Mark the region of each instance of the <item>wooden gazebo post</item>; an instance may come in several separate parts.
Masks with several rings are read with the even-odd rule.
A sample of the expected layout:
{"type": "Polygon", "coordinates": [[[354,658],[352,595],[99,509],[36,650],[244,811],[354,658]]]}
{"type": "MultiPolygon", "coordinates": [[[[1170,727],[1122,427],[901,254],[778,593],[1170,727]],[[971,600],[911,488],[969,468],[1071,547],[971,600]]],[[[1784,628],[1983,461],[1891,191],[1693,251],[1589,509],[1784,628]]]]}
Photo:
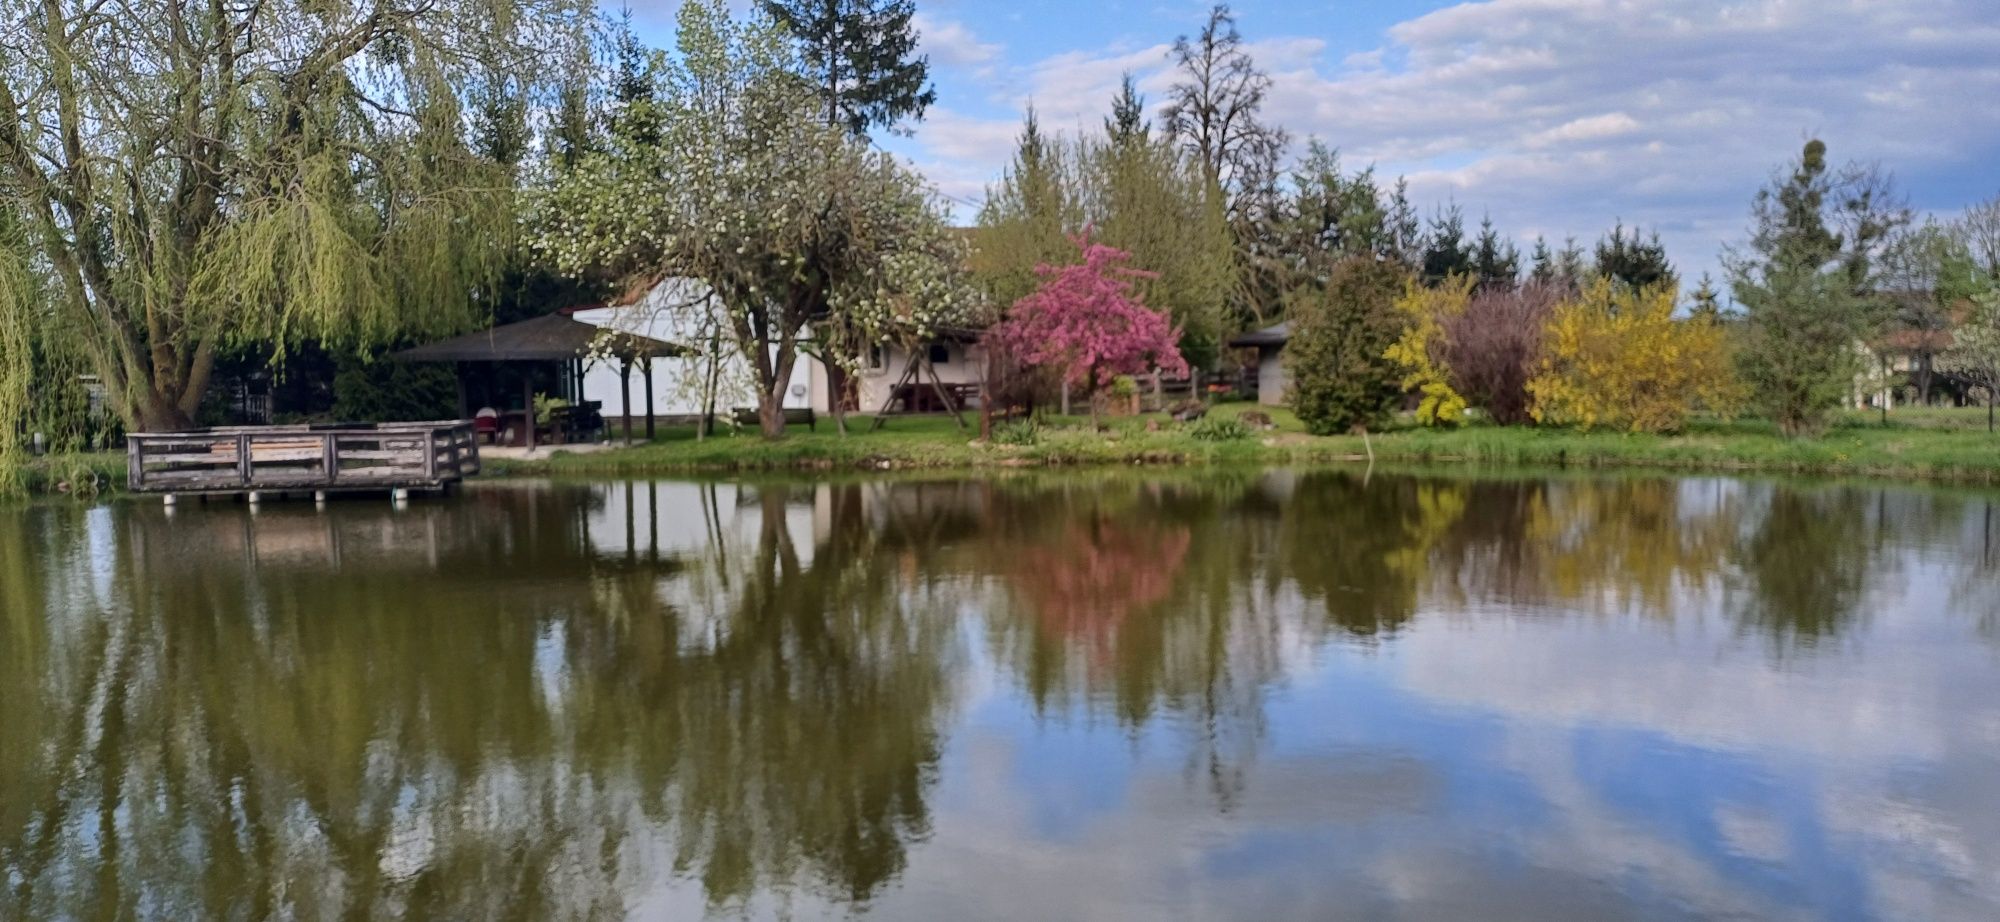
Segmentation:
{"type": "Polygon", "coordinates": [[[525,445],[527,452],[531,454],[537,449],[537,425],[536,414],[533,401],[534,397],[534,379],[532,373],[524,373],[523,377],[525,417],[525,445]]]}
{"type": "Polygon", "coordinates": [[[632,416],[631,412],[632,406],[630,390],[630,377],[633,363],[631,358],[625,356],[621,360],[620,369],[621,391],[621,405],[624,442],[628,448],[632,445],[633,437],[632,416]]]}
{"type": "Polygon", "coordinates": [[[654,387],[652,359],[649,355],[643,361],[642,367],[645,392],[645,408],[646,412],[645,427],[645,434],[650,443],[655,437],[655,422],[654,387]]]}

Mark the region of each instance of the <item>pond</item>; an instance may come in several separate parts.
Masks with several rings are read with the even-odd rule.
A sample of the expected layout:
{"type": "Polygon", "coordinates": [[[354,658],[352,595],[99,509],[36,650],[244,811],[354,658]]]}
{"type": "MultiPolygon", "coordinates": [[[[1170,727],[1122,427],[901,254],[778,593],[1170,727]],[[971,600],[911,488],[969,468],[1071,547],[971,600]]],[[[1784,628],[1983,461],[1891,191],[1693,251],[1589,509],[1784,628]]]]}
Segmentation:
{"type": "Polygon", "coordinates": [[[1994,494],[1837,483],[1537,475],[1473,477],[1355,470],[1038,472],[983,479],[491,482],[445,500],[286,505],[37,504],[0,512],[0,919],[512,918],[1227,919],[2000,918],[2000,523],[1994,494]]]}

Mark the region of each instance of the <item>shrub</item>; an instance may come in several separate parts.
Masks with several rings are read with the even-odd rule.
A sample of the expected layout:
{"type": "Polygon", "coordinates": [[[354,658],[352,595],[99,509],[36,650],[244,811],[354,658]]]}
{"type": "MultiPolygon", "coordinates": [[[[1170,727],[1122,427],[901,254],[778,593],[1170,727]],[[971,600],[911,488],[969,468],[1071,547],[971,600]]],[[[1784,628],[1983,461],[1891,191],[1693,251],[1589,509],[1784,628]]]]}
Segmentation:
{"type": "Polygon", "coordinates": [[[1440,358],[1453,390],[1501,425],[1519,425],[1533,420],[1528,382],[1538,372],[1545,329],[1563,293],[1554,286],[1534,281],[1515,287],[1487,286],[1470,295],[1463,309],[1441,319],[1440,358]]]}
{"type": "Polygon", "coordinates": [[[1406,319],[1395,305],[1409,278],[1400,268],[1368,258],[1351,258],[1337,265],[1324,288],[1300,288],[1286,300],[1293,331],[1283,353],[1292,407],[1311,432],[1322,435],[1348,431],[1357,426],[1377,426],[1394,412],[1401,395],[1399,370],[1388,353],[1405,331],[1406,319]]]}
{"type": "Polygon", "coordinates": [[[1403,374],[1398,383],[1403,390],[1417,392],[1421,397],[1415,413],[1417,421],[1426,426],[1455,425],[1464,422],[1466,406],[1464,398],[1453,389],[1437,356],[1443,345],[1443,323],[1464,310],[1472,285],[1470,277],[1458,277],[1433,288],[1410,280],[1394,306],[1406,324],[1400,337],[1385,350],[1385,357],[1403,374]]]}
{"type": "Polygon", "coordinates": [[[1693,411],[1702,408],[1732,414],[1740,398],[1723,329],[1709,316],[1675,319],[1676,290],[1666,285],[1637,289],[1600,279],[1557,307],[1547,327],[1547,352],[1528,388],[1534,398],[1533,414],[1539,420],[1570,423],[1586,429],[1601,424],[1639,432],[1665,432],[1679,430],[1693,411]]]}
{"type": "Polygon", "coordinates": [[[1220,416],[1206,416],[1189,429],[1190,436],[1200,441],[1219,442],[1240,440],[1250,437],[1251,429],[1237,418],[1220,416]]]}

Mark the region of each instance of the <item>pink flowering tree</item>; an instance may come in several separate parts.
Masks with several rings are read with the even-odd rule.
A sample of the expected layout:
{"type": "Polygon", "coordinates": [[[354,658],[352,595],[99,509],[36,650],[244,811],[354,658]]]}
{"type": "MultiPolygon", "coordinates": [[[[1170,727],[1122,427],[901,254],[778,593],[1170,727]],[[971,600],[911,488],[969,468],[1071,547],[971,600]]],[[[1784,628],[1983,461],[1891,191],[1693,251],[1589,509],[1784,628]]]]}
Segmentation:
{"type": "Polygon", "coordinates": [[[1134,279],[1152,278],[1155,274],[1128,267],[1130,253],[1091,241],[1088,231],[1072,239],[1081,251],[1082,263],[1061,266],[1041,265],[1035,269],[1042,282],[1038,290],[1014,303],[1006,317],[986,334],[994,353],[1008,355],[1025,365],[1060,369],[1067,383],[1093,393],[1120,375],[1141,375],[1155,370],[1184,375],[1188,367],[1178,348],[1180,333],[1163,313],[1148,308],[1133,290],[1134,279]]]}

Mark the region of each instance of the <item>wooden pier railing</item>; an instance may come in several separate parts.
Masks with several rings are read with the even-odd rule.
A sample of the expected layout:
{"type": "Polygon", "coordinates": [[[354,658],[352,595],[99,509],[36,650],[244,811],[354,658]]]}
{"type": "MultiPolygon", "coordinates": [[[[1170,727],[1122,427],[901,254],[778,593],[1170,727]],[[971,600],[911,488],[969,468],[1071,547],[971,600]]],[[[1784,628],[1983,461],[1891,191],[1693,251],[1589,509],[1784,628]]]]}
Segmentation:
{"type": "Polygon", "coordinates": [[[133,492],[175,494],[371,490],[438,490],[480,472],[479,454],[471,422],[450,421],[375,425],[236,427],[169,433],[128,434],[128,486],[133,492]]]}

